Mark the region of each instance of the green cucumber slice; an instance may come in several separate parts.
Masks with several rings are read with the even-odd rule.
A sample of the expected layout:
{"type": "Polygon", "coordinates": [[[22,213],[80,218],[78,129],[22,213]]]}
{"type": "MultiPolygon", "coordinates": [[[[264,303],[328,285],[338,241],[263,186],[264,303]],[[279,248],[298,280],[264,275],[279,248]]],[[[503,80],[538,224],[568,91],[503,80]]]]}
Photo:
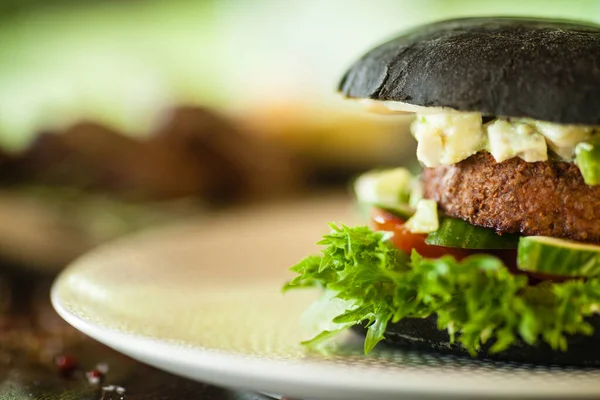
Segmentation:
{"type": "Polygon", "coordinates": [[[450,247],[470,249],[516,249],[519,242],[519,235],[507,234],[499,235],[492,229],[475,226],[457,218],[444,218],[441,222],[438,230],[429,234],[425,240],[426,244],[446,247],[450,247]]]}
{"type": "Polygon", "coordinates": [[[600,141],[593,143],[580,143],[575,147],[576,159],[576,163],[580,170],[586,184],[591,185],[600,185],[600,141]]]}
{"type": "Polygon", "coordinates": [[[400,217],[405,221],[414,215],[416,206],[413,206],[408,202],[419,195],[422,190],[417,179],[406,168],[394,168],[396,169],[376,170],[367,172],[359,176],[354,183],[354,192],[356,196],[359,209],[364,218],[369,218],[372,207],[380,208],[400,217]]]}
{"type": "Polygon", "coordinates": [[[416,210],[408,205],[404,204],[399,204],[394,206],[374,205],[374,206],[390,213],[399,217],[404,220],[408,220],[410,218],[415,214],[416,210]]]}
{"type": "Polygon", "coordinates": [[[518,268],[524,271],[537,272],[551,275],[571,277],[592,277],[600,275],[600,246],[561,239],[541,236],[532,236],[530,237],[522,237],[519,242],[518,250],[517,263],[518,268]]]}
{"type": "Polygon", "coordinates": [[[396,168],[393,169],[369,171],[359,176],[354,183],[354,191],[359,202],[363,202],[373,204],[379,204],[389,206],[399,204],[408,204],[409,199],[414,177],[406,168],[396,168]]]}
{"type": "Polygon", "coordinates": [[[372,208],[378,208],[397,216],[405,221],[414,215],[415,209],[406,204],[400,204],[393,206],[361,202],[357,202],[357,207],[362,217],[363,218],[368,220],[371,216],[372,208]]]}

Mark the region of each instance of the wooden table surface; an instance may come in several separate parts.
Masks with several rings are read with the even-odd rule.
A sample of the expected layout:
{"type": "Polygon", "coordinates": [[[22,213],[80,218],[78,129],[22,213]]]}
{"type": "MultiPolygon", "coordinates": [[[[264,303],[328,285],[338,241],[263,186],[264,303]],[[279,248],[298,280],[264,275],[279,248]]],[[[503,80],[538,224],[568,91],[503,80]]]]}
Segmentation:
{"type": "Polygon", "coordinates": [[[176,399],[181,400],[193,399],[216,400],[234,399],[243,400],[263,400],[268,398],[255,393],[237,392],[192,381],[163,372],[126,357],[85,336],[66,324],[51,308],[48,295],[52,277],[0,266],[0,399],[86,400],[133,399],[158,400],[176,399]]]}

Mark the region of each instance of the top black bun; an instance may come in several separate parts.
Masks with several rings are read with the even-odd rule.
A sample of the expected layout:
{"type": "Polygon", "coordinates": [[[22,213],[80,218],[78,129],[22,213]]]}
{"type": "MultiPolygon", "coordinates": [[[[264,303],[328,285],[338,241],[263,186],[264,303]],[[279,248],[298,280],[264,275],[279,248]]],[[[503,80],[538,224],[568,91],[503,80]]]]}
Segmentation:
{"type": "Polygon", "coordinates": [[[353,65],[341,81],[339,90],[348,97],[406,102],[414,105],[450,107],[462,111],[477,111],[487,115],[513,117],[526,117],[554,122],[593,125],[600,124],[600,25],[564,20],[501,17],[497,18],[471,18],[444,21],[418,27],[372,50],[353,65]]]}

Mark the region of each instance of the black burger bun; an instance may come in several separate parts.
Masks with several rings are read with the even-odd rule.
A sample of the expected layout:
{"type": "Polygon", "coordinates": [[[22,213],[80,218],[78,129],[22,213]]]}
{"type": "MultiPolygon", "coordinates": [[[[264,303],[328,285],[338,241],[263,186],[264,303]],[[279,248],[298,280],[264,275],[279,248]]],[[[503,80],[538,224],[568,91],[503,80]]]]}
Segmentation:
{"type": "Polygon", "coordinates": [[[406,32],[402,35],[370,51],[353,65],[343,78],[339,86],[340,93],[352,98],[403,102],[420,106],[447,107],[462,111],[480,112],[488,116],[521,117],[567,124],[600,125],[600,25],[578,21],[508,17],[487,17],[449,20],[428,24],[406,32]]]}
{"type": "MultiPolygon", "coordinates": [[[[490,354],[489,350],[494,342],[490,341],[482,345],[476,358],[500,361],[547,365],[582,366],[599,367],[600,363],[600,316],[593,316],[586,321],[594,327],[594,332],[592,336],[574,335],[567,337],[568,350],[564,352],[557,350],[553,350],[546,344],[541,342],[536,346],[531,346],[521,340],[504,351],[490,354]]],[[[450,344],[450,338],[446,330],[438,330],[437,325],[437,319],[435,315],[425,318],[406,318],[396,323],[390,323],[386,329],[383,343],[408,350],[430,351],[450,355],[471,357],[466,349],[456,341],[450,344]]],[[[356,326],[357,330],[362,333],[366,332],[365,328],[356,326]]]]}

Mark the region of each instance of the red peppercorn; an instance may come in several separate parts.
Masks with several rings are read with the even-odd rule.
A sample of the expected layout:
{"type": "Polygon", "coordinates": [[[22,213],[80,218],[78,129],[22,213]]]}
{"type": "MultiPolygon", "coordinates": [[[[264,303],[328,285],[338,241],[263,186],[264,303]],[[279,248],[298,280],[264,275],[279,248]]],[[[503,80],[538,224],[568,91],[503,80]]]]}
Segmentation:
{"type": "Polygon", "coordinates": [[[77,368],[78,364],[77,360],[73,357],[69,355],[61,355],[55,358],[55,363],[61,375],[65,377],[70,377],[77,368]]]}
{"type": "Polygon", "coordinates": [[[87,372],[86,371],[86,376],[90,384],[98,384],[104,378],[104,374],[100,371],[98,369],[94,369],[87,372]]]}

